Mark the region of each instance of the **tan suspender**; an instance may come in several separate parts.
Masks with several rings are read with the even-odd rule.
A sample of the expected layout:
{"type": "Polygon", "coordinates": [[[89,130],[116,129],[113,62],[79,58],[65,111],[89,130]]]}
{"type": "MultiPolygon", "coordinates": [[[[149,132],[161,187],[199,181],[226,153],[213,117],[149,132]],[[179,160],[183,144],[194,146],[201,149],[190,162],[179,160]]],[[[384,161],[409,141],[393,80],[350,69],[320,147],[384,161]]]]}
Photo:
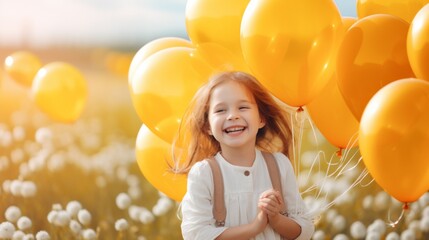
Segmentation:
{"type": "MultiPolygon", "coordinates": [[[[219,164],[217,162],[212,156],[211,158],[207,159],[212,171],[214,186],[213,209],[213,215],[216,221],[216,226],[220,227],[225,225],[226,214],[226,210],[224,198],[224,188],[223,179],[219,164]]],[[[279,168],[276,161],[274,157],[271,153],[263,152],[262,153],[267,166],[271,181],[274,190],[276,190],[282,193],[281,181],[279,168]]],[[[282,202],[283,201],[283,197],[281,193],[282,202]]]]}

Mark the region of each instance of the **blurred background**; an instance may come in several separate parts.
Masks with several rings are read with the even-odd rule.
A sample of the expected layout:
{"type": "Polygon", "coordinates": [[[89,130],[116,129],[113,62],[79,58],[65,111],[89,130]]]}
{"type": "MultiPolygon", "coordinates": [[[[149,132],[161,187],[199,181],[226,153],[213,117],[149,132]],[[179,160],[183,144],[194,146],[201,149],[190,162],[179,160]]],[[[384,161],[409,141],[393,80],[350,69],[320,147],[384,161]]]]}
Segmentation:
{"type": "MultiPolygon", "coordinates": [[[[166,37],[189,39],[185,21],[186,0],[0,0],[0,59],[6,64],[6,57],[20,51],[31,53],[39,58],[42,66],[54,62],[68,63],[81,73],[87,85],[87,98],[79,116],[71,121],[59,121],[54,119],[34,101],[38,91],[14,80],[3,67],[0,71],[0,239],[181,239],[178,211],[179,203],[173,198],[159,191],[142,173],[136,160],[136,141],[143,124],[134,108],[130,94],[128,70],[137,51],[151,41],[166,37]]],[[[328,142],[318,130],[305,111],[295,117],[302,123],[297,131],[299,142],[297,175],[306,202],[317,215],[314,239],[401,239],[429,239],[429,217],[423,218],[424,212],[429,215],[427,193],[403,215],[402,204],[380,189],[366,171],[357,148],[347,148],[342,150],[328,142]]],[[[357,17],[356,0],[335,0],[342,17],[357,17]]],[[[52,98],[48,106],[55,108],[52,98]]]]}

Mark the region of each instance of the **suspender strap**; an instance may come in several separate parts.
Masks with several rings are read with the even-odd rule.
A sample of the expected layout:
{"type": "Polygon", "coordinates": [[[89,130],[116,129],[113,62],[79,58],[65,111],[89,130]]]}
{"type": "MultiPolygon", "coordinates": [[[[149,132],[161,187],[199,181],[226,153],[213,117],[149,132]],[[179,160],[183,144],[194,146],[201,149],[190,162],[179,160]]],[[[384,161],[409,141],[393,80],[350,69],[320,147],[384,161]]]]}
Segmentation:
{"type": "Polygon", "coordinates": [[[226,214],[226,210],[224,196],[224,186],[223,179],[219,164],[218,163],[213,157],[210,158],[206,159],[208,162],[211,168],[213,177],[214,187],[213,211],[213,215],[216,221],[216,227],[221,227],[225,225],[226,214]]]}
{"type": "Polygon", "coordinates": [[[283,203],[284,203],[283,195],[282,193],[281,178],[279,168],[277,162],[274,157],[273,154],[266,152],[262,152],[263,157],[265,160],[268,170],[273,188],[275,190],[280,192],[281,193],[280,196],[283,203]]]}

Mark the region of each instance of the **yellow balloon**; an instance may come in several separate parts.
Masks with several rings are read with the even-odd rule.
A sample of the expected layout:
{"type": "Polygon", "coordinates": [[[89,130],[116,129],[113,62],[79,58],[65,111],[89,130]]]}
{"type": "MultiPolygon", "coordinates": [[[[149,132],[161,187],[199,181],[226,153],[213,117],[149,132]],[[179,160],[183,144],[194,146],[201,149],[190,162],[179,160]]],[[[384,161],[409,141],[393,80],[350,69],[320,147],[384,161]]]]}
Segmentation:
{"type": "Polygon", "coordinates": [[[141,63],[151,55],[161,50],[173,47],[192,47],[192,43],[185,39],[177,37],[164,37],[157,39],[153,40],[141,47],[134,56],[130,64],[128,72],[128,76],[129,84],[134,74],[141,63]]]}
{"type": "Polygon", "coordinates": [[[416,14],[425,4],[429,3],[429,0],[357,0],[357,14],[359,18],[363,18],[370,15],[379,14],[388,14],[396,16],[401,18],[410,24],[416,14]]]}
{"type": "Polygon", "coordinates": [[[337,79],[339,88],[348,106],[359,122],[363,111],[366,105],[371,98],[380,88],[393,81],[403,78],[415,77],[408,60],[406,48],[406,41],[409,24],[400,18],[391,15],[383,14],[376,14],[360,19],[349,28],[345,35],[343,40],[340,45],[337,57],[337,79]]]}
{"type": "Polygon", "coordinates": [[[77,120],[80,116],[85,106],[87,98],[87,83],[81,72],[76,68],[68,63],[60,62],[53,62],[42,67],[36,74],[32,87],[32,95],[36,104],[40,109],[43,112],[56,121],[64,122],[68,123],[77,120]]]}
{"type": "Polygon", "coordinates": [[[27,87],[31,87],[34,78],[38,70],[42,67],[42,63],[40,59],[34,54],[30,52],[24,51],[18,51],[10,55],[5,58],[4,67],[6,73],[15,81],[27,87]]]}
{"type": "MultiPolygon", "coordinates": [[[[340,149],[351,148],[357,146],[357,138],[359,127],[359,122],[357,121],[345,102],[338,88],[336,74],[333,74],[325,88],[306,106],[312,120],[324,137],[332,144],[340,149]]],[[[343,25],[343,34],[351,25],[355,23],[357,19],[342,17],[343,25]]],[[[335,65],[335,58],[334,58],[331,65],[335,65]]]]}
{"type": "Polygon", "coordinates": [[[187,176],[184,174],[175,174],[169,170],[169,165],[173,164],[170,153],[171,145],[161,139],[154,134],[144,125],[142,125],[139,131],[136,141],[136,156],[138,165],[144,177],[157,189],[176,201],[181,201],[186,192],[187,176]]]}
{"type": "Polygon", "coordinates": [[[359,137],[360,150],[366,167],[375,180],[385,191],[398,200],[405,203],[413,202],[419,199],[423,194],[429,190],[429,163],[428,159],[429,151],[429,82],[413,78],[397,80],[385,86],[374,95],[366,107],[361,119],[359,137]]]}
{"type": "Polygon", "coordinates": [[[155,53],[146,59],[139,67],[136,71],[131,82],[130,92],[134,108],[142,122],[153,132],[167,142],[172,143],[180,124],[183,115],[190,101],[197,90],[209,77],[213,73],[213,69],[205,60],[198,56],[195,49],[183,47],[172,47],[155,53]]]}
{"type": "Polygon", "coordinates": [[[413,20],[411,24],[408,32],[407,41],[407,51],[410,64],[417,78],[422,79],[429,81],[429,4],[427,4],[419,11],[413,20]]]}
{"type": "Polygon", "coordinates": [[[204,43],[215,43],[224,47],[238,55],[241,54],[240,37],[240,25],[243,14],[250,0],[188,0],[186,6],[186,26],[187,32],[193,44],[197,46],[204,43]]]}
{"type": "Polygon", "coordinates": [[[254,75],[279,99],[292,106],[302,106],[308,104],[325,86],[334,68],[326,67],[334,53],[336,40],[342,24],[340,14],[334,2],[329,0],[302,0],[298,1],[292,0],[252,0],[248,5],[244,14],[241,25],[241,41],[244,58],[254,75]]]}

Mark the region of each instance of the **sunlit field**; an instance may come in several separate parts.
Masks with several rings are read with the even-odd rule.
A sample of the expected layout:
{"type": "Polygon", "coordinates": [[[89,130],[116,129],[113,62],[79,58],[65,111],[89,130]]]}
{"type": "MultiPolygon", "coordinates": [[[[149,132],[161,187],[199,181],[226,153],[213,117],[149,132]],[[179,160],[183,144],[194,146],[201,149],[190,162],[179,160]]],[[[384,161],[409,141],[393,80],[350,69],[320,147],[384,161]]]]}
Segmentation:
{"type": "MultiPolygon", "coordinates": [[[[127,66],[135,51],[125,52],[102,49],[79,49],[59,48],[33,51],[45,62],[60,61],[68,62],[81,70],[88,84],[89,96],[84,111],[78,120],[72,123],[56,123],[38,109],[32,100],[29,89],[16,83],[0,68],[0,239],[156,239],[181,239],[180,224],[178,213],[179,203],[160,192],[147,181],[138,168],[135,151],[136,137],[142,124],[133,107],[128,89],[127,66]]],[[[424,194],[421,198],[404,209],[404,205],[391,197],[378,186],[367,172],[356,148],[342,150],[341,155],[336,153],[337,149],[327,142],[312,124],[305,111],[293,115],[299,124],[294,125],[297,142],[294,149],[295,167],[299,184],[308,208],[314,212],[316,229],[313,240],[332,239],[338,240],[351,239],[429,239],[429,193],[424,194]]],[[[7,56],[18,49],[2,49],[0,53],[1,62],[7,56]]]]}

